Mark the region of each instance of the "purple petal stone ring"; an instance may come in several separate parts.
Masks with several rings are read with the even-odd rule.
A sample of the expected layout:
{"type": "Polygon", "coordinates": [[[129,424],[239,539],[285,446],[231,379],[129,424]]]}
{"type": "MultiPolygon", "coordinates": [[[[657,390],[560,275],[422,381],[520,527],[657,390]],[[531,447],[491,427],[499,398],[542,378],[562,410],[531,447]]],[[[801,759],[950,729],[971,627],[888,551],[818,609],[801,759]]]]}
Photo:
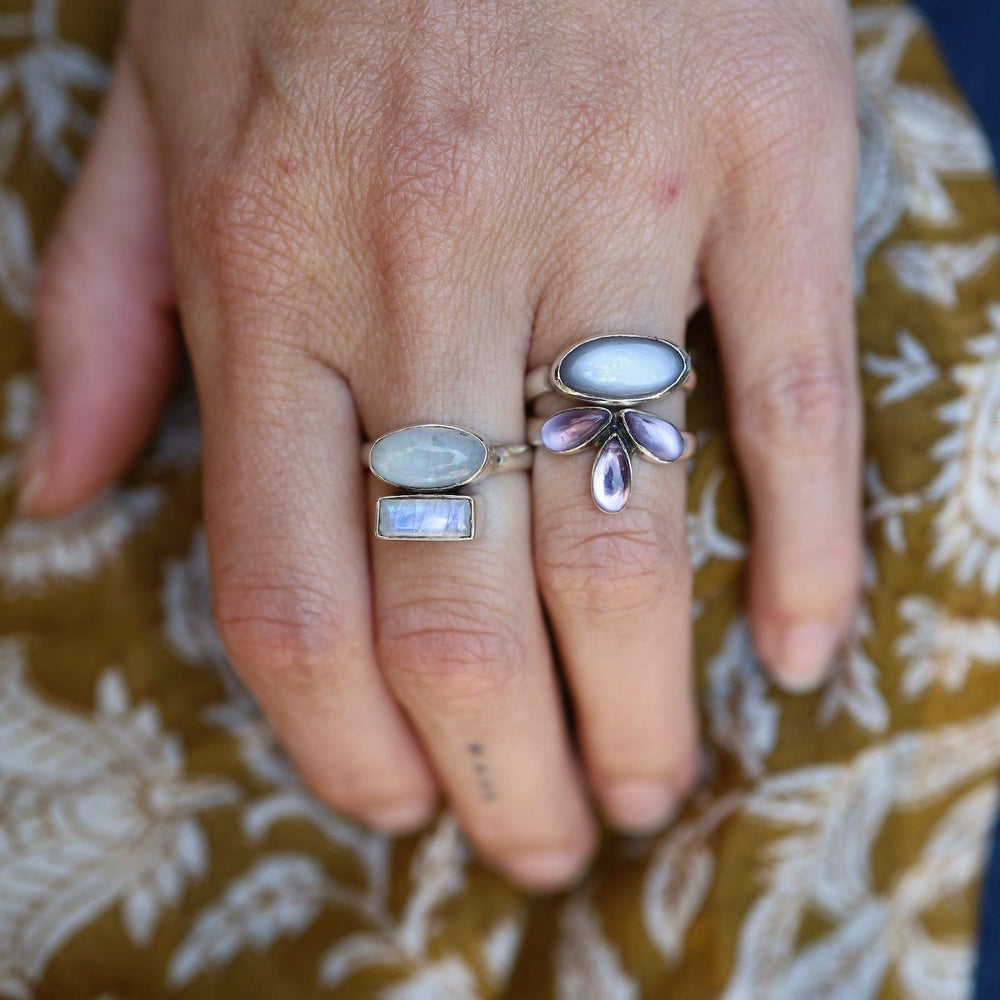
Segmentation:
{"type": "Polygon", "coordinates": [[[535,418],[529,422],[529,441],[560,454],[574,453],[590,446],[598,448],[592,475],[592,495],[598,509],[614,514],[626,508],[631,494],[632,456],[636,454],[658,463],[667,464],[694,456],[697,445],[696,437],[664,419],[633,407],[637,404],[658,399],[677,389],[693,386],[693,373],[689,354],[672,342],[633,334],[615,334],[582,341],[565,351],[550,367],[533,371],[526,378],[526,396],[529,402],[553,390],[584,404],[559,412],[547,419],[535,418]]]}

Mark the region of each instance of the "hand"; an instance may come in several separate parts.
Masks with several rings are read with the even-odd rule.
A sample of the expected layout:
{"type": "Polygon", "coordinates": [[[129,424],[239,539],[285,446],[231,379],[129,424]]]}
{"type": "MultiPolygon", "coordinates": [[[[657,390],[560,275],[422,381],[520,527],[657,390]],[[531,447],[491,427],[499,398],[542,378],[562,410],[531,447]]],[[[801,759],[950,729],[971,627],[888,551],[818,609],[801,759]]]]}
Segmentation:
{"type": "MultiPolygon", "coordinates": [[[[443,789],[482,855],[525,886],[559,886],[579,873],[595,843],[588,793],[616,827],[640,831],[664,822],[694,781],[696,753],[683,469],[639,465],[632,505],[614,517],[595,511],[588,496],[589,458],[539,454],[534,472],[492,477],[481,486],[482,532],[472,544],[368,543],[374,488],[357,461],[359,441],[417,421],[460,423],[497,442],[523,440],[523,374],[582,338],[623,328],[680,341],[698,275],[716,320],[735,438],[754,517],[749,599],[756,646],[779,680],[797,689],[818,683],[852,609],[859,563],[859,410],[855,368],[850,247],[856,140],[849,34],[842,0],[541,0],[531,3],[275,0],[135,0],[102,122],[45,264],[37,305],[45,409],[26,464],[23,505],[36,516],[58,515],[88,499],[119,474],[147,438],[169,390],[176,352],[172,312],[178,307],[199,390],[204,430],[204,506],[216,617],[229,653],[311,786],[341,811],[388,831],[424,823],[443,789]],[[570,746],[541,608],[551,621],[577,714],[581,764],[570,746]]],[[[663,412],[681,420],[679,393],[663,412]]]]}

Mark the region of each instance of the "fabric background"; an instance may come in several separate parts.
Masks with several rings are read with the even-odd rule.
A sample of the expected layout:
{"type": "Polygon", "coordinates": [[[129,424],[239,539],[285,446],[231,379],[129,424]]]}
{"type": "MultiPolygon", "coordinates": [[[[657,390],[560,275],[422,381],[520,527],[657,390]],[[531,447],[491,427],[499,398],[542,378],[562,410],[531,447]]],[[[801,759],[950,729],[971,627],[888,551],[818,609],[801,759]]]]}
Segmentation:
{"type": "Polygon", "coordinates": [[[211,623],[199,502],[199,430],[190,391],[177,398],[148,454],[115,492],[74,517],[42,526],[15,516],[11,488],[35,395],[28,305],[38,251],[81,154],[105,77],[119,6],[110,0],[0,0],[0,828],[0,996],[17,1000],[155,1000],[159,997],[408,1000],[639,1000],[962,1000],[971,994],[979,888],[1000,776],[1000,215],[987,142],[953,93],[919,17],[904,5],[858,5],[854,15],[864,141],[856,241],[862,374],[867,408],[865,596],[835,678],[815,696],[790,698],[770,687],[753,659],[742,609],[746,515],[724,429],[725,418],[708,319],[697,319],[690,334],[700,378],[690,409],[703,449],[692,468],[689,531],[697,578],[697,661],[706,746],[705,785],[673,828],[651,839],[606,837],[593,875],[573,893],[543,899],[521,895],[474,861],[447,813],[425,834],[395,841],[363,832],[305,792],[227,664],[211,623]]]}

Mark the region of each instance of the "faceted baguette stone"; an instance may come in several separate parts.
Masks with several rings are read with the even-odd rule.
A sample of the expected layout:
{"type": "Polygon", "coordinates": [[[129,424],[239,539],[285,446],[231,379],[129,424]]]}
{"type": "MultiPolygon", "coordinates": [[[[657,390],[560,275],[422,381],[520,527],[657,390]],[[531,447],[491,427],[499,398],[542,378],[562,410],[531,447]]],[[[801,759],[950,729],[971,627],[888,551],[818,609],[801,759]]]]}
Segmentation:
{"type": "Polygon", "coordinates": [[[612,415],[609,410],[597,407],[581,407],[563,411],[546,420],[541,429],[540,434],[543,445],[549,450],[557,453],[571,451],[586,445],[599,435],[611,423],[612,415]]]}
{"type": "Polygon", "coordinates": [[[654,415],[635,410],[624,410],[621,417],[629,434],[638,446],[656,460],[667,463],[675,461],[683,455],[685,448],[684,438],[679,430],[671,423],[654,415]]]}
{"type": "Polygon", "coordinates": [[[471,496],[383,496],[377,501],[376,535],[381,539],[444,541],[470,539],[474,537],[474,502],[471,496]]]}
{"type": "Polygon", "coordinates": [[[486,444],[477,436],[461,428],[439,425],[418,425],[404,428],[390,433],[377,440],[371,447],[370,464],[375,475],[387,482],[404,489],[427,490],[446,490],[465,484],[475,477],[486,465],[489,455],[486,444]]]}
{"type": "Polygon", "coordinates": [[[640,401],[657,397],[677,385],[686,368],[685,355],[675,345],[653,338],[615,335],[584,342],[571,349],[560,361],[556,374],[559,381],[574,393],[597,400],[622,401],[640,401]]]}
{"type": "Polygon", "coordinates": [[[625,449],[618,437],[613,435],[605,443],[600,450],[594,464],[592,480],[592,496],[598,508],[605,512],[614,513],[622,511],[629,501],[631,486],[631,468],[629,458],[625,449]]]}

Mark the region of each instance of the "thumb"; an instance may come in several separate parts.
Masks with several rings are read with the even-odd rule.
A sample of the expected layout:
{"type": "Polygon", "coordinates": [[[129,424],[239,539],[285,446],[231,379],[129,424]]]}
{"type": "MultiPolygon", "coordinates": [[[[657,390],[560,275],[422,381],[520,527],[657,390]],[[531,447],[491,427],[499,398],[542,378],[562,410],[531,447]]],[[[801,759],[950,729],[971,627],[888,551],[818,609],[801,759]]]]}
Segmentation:
{"type": "Polygon", "coordinates": [[[166,225],[166,198],[160,169],[157,135],[132,65],[124,56],[117,67],[94,140],[44,261],[36,297],[37,338],[44,400],[25,454],[20,485],[20,507],[31,516],[54,516],[67,512],[95,496],[122,472],[147,438],[169,394],[177,364],[178,340],[174,325],[174,300],[166,225]]]}

